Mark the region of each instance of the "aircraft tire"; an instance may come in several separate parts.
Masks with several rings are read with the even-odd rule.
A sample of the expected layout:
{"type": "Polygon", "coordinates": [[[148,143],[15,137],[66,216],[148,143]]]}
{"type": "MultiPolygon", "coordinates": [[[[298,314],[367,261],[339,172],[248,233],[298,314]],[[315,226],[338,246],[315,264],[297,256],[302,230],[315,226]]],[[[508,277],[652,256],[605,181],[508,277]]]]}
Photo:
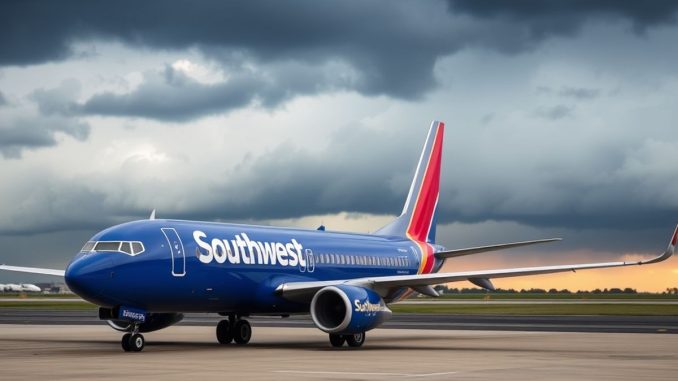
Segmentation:
{"type": "Polygon", "coordinates": [[[233,338],[236,344],[240,344],[241,345],[246,344],[250,341],[252,333],[252,329],[250,323],[246,320],[240,319],[235,322],[233,326],[232,332],[233,338]]]}
{"type": "Polygon", "coordinates": [[[345,337],[346,341],[349,347],[360,347],[364,344],[366,337],[365,331],[357,334],[347,335],[345,337]]]}
{"type": "Polygon", "coordinates": [[[131,350],[129,345],[130,339],[130,337],[133,335],[130,333],[126,333],[122,336],[121,343],[122,347],[125,352],[129,352],[131,350]]]}
{"type": "Polygon", "coordinates": [[[233,335],[231,327],[231,322],[225,319],[220,321],[217,325],[216,329],[216,333],[217,339],[220,344],[230,344],[233,340],[233,335]]]}
{"type": "Polygon", "coordinates": [[[128,345],[130,349],[130,351],[137,352],[138,352],[142,351],[145,345],[145,340],[142,334],[134,334],[129,337],[128,345]]]}
{"type": "Polygon", "coordinates": [[[346,339],[344,335],[333,334],[329,334],[329,340],[332,347],[342,347],[346,339]]]}

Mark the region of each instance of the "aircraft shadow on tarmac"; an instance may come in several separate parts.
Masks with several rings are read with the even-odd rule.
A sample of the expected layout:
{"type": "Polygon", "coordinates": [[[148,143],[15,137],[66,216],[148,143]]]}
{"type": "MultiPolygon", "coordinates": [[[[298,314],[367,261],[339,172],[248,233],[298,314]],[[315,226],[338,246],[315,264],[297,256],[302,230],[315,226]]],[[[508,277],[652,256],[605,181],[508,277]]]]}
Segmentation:
{"type": "MultiPolygon", "coordinates": [[[[210,350],[232,350],[261,349],[296,350],[318,352],[410,351],[427,351],[506,352],[507,346],[496,347],[479,345],[487,337],[481,336],[466,336],[458,338],[450,337],[435,337],[392,336],[388,337],[372,337],[367,345],[360,348],[331,348],[323,341],[287,341],[260,343],[251,342],[245,346],[235,344],[223,345],[216,342],[210,342],[149,340],[145,345],[149,348],[155,348],[166,350],[188,352],[210,350]],[[436,342],[442,345],[430,345],[431,342],[436,342]],[[463,343],[472,343],[467,346],[463,343]]],[[[44,344],[49,343],[58,344],[60,352],[71,353],[91,353],[94,349],[98,354],[102,351],[120,353],[118,340],[67,339],[47,338],[10,338],[2,340],[8,342],[44,344]],[[71,344],[78,345],[73,347],[63,346],[65,344],[71,344]]],[[[561,348],[551,350],[547,348],[511,348],[512,352],[528,353],[549,352],[565,353],[569,352],[581,354],[581,350],[568,351],[561,348]]],[[[497,337],[490,338],[496,341],[497,337]]]]}

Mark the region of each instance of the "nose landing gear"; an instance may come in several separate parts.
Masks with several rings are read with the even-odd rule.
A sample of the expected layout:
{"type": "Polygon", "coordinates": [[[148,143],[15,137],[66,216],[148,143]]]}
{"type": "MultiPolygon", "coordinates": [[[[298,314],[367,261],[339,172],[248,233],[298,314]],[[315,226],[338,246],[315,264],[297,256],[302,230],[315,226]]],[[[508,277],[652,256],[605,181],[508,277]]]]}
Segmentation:
{"type": "Polygon", "coordinates": [[[229,315],[229,319],[221,320],[217,325],[216,332],[217,340],[222,344],[228,344],[233,341],[237,344],[243,345],[248,343],[251,340],[252,330],[250,323],[246,320],[239,316],[233,315],[229,315]]]}
{"type": "Polygon", "coordinates": [[[121,342],[122,347],[125,352],[138,352],[142,351],[145,345],[145,341],[144,336],[138,333],[139,329],[138,324],[134,324],[131,332],[129,332],[123,335],[121,342]]]}

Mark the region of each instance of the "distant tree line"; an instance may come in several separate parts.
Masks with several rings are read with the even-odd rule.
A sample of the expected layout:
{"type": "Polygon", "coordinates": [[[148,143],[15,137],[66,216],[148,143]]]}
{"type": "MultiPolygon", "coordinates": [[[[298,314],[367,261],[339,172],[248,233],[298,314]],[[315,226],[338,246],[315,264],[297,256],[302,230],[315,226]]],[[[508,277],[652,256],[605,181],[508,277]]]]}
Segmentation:
{"type": "MultiPolygon", "coordinates": [[[[524,289],[517,290],[512,288],[506,289],[497,288],[497,289],[491,293],[508,294],[519,294],[523,293],[528,294],[609,294],[638,294],[638,290],[631,288],[607,288],[601,289],[597,288],[593,290],[585,291],[580,290],[574,292],[567,289],[562,289],[560,290],[553,288],[547,290],[538,288],[524,289]]],[[[441,294],[473,294],[489,292],[481,288],[450,288],[445,285],[439,285],[434,288],[441,294]]],[[[678,295],[678,287],[668,288],[660,294],[669,294],[678,295]]]]}

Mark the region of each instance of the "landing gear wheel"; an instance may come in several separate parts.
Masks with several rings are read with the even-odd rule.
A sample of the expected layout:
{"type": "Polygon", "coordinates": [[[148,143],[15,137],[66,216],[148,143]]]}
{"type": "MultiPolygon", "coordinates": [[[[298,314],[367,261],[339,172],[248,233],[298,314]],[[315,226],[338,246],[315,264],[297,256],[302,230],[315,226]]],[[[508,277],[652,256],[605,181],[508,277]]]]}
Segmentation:
{"type": "Polygon", "coordinates": [[[349,347],[360,347],[364,344],[366,337],[365,332],[360,332],[362,333],[351,334],[353,335],[345,335],[346,341],[349,347]]]}
{"type": "Polygon", "coordinates": [[[233,326],[232,333],[235,343],[240,344],[246,344],[250,341],[252,333],[252,329],[250,323],[246,320],[240,319],[235,322],[233,326]]]}
{"type": "Polygon", "coordinates": [[[342,347],[345,341],[346,341],[345,336],[336,334],[329,334],[330,345],[331,343],[332,347],[342,347]]]}
{"type": "Polygon", "coordinates": [[[145,340],[142,334],[132,334],[129,338],[128,342],[129,350],[135,352],[139,352],[143,350],[145,344],[145,340]]]}
{"type": "Polygon", "coordinates": [[[132,335],[131,333],[128,333],[124,334],[121,340],[121,344],[123,349],[125,352],[129,352],[131,350],[129,344],[129,340],[132,335]]]}
{"type": "Polygon", "coordinates": [[[216,334],[219,344],[230,344],[233,340],[233,333],[232,335],[231,325],[229,320],[221,320],[217,325],[216,330],[216,334]]]}

